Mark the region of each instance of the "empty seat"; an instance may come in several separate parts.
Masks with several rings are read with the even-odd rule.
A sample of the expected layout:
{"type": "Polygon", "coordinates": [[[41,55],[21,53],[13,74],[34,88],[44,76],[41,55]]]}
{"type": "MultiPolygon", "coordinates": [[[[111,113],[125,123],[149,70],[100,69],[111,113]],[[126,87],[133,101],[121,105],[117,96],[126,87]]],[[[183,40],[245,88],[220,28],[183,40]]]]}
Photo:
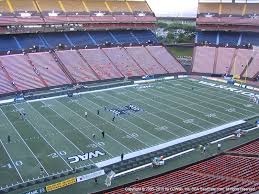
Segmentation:
{"type": "Polygon", "coordinates": [[[63,6],[66,12],[83,12],[87,11],[83,4],[81,0],[61,0],[63,6]]]}
{"type": "MultiPolygon", "coordinates": [[[[8,79],[1,66],[0,68],[0,94],[4,94],[14,92],[16,91],[11,83],[11,80],[8,79]]],[[[1,63],[1,58],[0,61],[1,63]]]]}
{"type": "Polygon", "coordinates": [[[206,14],[210,13],[211,14],[218,14],[219,12],[219,3],[199,3],[198,6],[198,14],[204,13],[206,14]]]}
{"type": "Polygon", "coordinates": [[[0,0],[0,13],[9,13],[13,11],[9,9],[11,8],[9,7],[6,0],[2,0],[1,2],[0,0]]]}
{"type": "Polygon", "coordinates": [[[14,11],[19,12],[23,12],[27,11],[32,12],[38,12],[38,10],[33,1],[34,0],[10,0],[10,2],[14,10],[14,11]]]}
{"type": "Polygon", "coordinates": [[[59,0],[36,0],[38,6],[40,10],[40,11],[47,12],[51,12],[53,11],[58,12],[62,12],[62,9],[59,3],[59,0]]]}
{"type": "Polygon", "coordinates": [[[40,35],[45,41],[48,45],[50,48],[54,48],[60,44],[62,44],[69,47],[72,46],[70,41],[67,38],[64,33],[45,33],[40,35]]]}
{"type": "Polygon", "coordinates": [[[79,46],[91,45],[95,45],[95,44],[91,38],[90,37],[88,33],[89,32],[66,32],[67,35],[73,44],[79,46]]]}
{"type": "Polygon", "coordinates": [[[23,49],[28,49],[34,47],[32,46],[36,46],[40,48],[47,48],[47,46],[44,42],[38,35],[39,34],[19,34],[15,36],[17,40],[20,44],[23,49]]]}
{"type": "Polygon", "coordinates": [[[107,1],[107,3],[112,12],[118,12],[116,13],[123,12],[130,12],[130,11],[125,1],[107,1]]]}
{"type": "Polygon", "coordinates": [[[19,48],[17,44],[17,43],[12,35],[0,35],[0,51],[18,50],[19,50],[19,48]]]}
{"type": "Polygon", "coordinates": [[[233,46],[237,46],[239,38],[240,38],[240,33],[230,32],[220,32],[219,37],[219,43],[222,44],[227,44],[231,46],[231,45],[233,46]]]}
{"type": "Polygon", "coordinates": [[[198,32],[197,35],[197,42],[199,43],[208,42],[206,43],[216,44],[217,42],[217,32],[198,32]]]}
{"type": "Polygon", "coordinates": [[[147,30],[137,30],[133,31],[134,36],[138,39],[139,42],[144,43],[148,42],[150,41],[154,43],[158,42],[155,35],[151,32],[153,31],[147,30]]]}
{"type": "Polygon", "coordinates": [[[104,32],[106,31],[97,31],[95,32],[89,32],[89,33],[94,40],[95,40],[97,44],[103,44],[107,42],[112,43],[116,43],[116,39],[115,41],[111,35],[110,35],[108,31],[104,32]]]}
{"type": "Polygon", "coordinates": [[[222,3],[222,7],[221,14],[228,15],[234,15],[241,16],[244,8],[244,6],[246,4],[242,3],[243,4],[239,3],[241,4],[235,3],[222,3]]]}
{"type": "Polygon", "coordinates": [[[152,12],[149,6],[146,1],[128,1],[128,3],[131,8],[133,12],[152,12]]]}
{"type": "Polygon", "coordinates": [[[236,49],[232,48],[219,47],[218,50],[218,54],[216,66],[215,71],[214,73],[217,74],[223,74],[227,73],[229,69],[234,56],[234,52],[235,50],[236,49]]]}
{"type": "Polygon", "coordinates": [[[102,0],[83,0],[83,1],[87,8],[90,12],[109,12],[109,10],[104,1],[102,0]]]}
{"type": "Polygon", "coordinates": [[[137,39],[133,36],[131,31],[111,31],[111,32],[116,39],[119,43],[138,43],[137,39]]]}

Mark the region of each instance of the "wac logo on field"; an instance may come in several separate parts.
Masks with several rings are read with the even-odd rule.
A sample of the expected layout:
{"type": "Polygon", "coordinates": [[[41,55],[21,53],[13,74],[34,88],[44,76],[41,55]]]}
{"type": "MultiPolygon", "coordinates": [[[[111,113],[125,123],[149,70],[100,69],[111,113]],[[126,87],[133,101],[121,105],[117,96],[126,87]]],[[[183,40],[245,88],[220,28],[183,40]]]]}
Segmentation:
{"type": "Polygon", "coordinates": [[[105,153],[97,150],[93,152],[88,152],[82,155],[78,155],[67,158],[68,159],[70,164],[80,162],[78,161],[83,161],[88,160],[93,158],[97,158],[97,157],[105,155],[105,153]]]}

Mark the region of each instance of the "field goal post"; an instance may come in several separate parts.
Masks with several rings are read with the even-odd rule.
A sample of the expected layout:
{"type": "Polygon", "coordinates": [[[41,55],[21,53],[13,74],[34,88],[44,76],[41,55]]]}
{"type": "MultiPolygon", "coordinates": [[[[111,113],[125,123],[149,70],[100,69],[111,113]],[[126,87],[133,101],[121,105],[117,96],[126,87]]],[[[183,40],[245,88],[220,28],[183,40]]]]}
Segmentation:
{"type": "Polygon", "coordinates": [[[110,171],[107,175],[106,179],[105,180],[105,184],[107,187],[111,186],[112,181],[113,177],[114,179],[115,173],[114,171],[110,171]]]}

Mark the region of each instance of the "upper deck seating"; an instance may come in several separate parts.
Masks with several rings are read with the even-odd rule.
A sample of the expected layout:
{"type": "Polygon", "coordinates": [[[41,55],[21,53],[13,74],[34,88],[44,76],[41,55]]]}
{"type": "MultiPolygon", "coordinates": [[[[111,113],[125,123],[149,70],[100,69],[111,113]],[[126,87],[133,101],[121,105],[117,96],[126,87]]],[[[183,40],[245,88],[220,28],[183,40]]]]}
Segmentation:
{"type": "Polygon", "coordinates": [[[125,12],[123,13],[131,12],[125,1],[107,1],[106,0],[107,4],[111,10],[111,11],[116,13],[125,12]]]}
{"type": "Polygon", "coordinates": [[[11,13],[15,10],[11,10],[6,0],[2,0],[1,2],[0,0],[0,13],[11,13]]]}
{"type": "Polygon", "coordinates": [[[208,14],[218,14],[219,12],[219,5],[221,4],[217,3],[199,3],[198,6],[198,14],[203,14],[201,13],[208,14]]]}
{"type": "Polygon", "coordinates": [[[133,12],[152,12],[147,3],[148,2],[142,1],[128,1],[128,4],[131,8],[133,12]]]}
{"type": "Polygon", "coordinates": [[[169,73],[153,58],[145,47],[141,46],[142,47],[128,47],[124,48],[126,49],[128,53],[148,75],[163,74],[169,73]]]}
{"type": "Polygon", "coordinates": [[[88,10],[87,11],[83,4],[81,0],[61,0],[61,4],[62,4],[65,11],[68,12],[73,12],[78,13],[83,12],[87,12],[88,10]]]}
{"type": "Polygon", "coordinates": [[[32,0],[11,0],[9,1],[13,8],[15,12],[39,12],[39,11],[36,6],[34,1],[32,0]]]}
{"type": "Polygon", "coordinates": [[[109,10],[104,1],[102,0],[83,0],[84,3],[89,11],[90,12],[109,12],[109,10]]]}
{"type": "Polygon", "coordinates": [[[53,12],[51,11],[57,12],[61,12],[63,11],[60,5],[58,0],[36,0],[37,5],[41,12],[53,12]]]}
{"type": "Polygon", "coordinates": [[[259,15],[259,7],[258,3],[247,3],[246,13],[244,14],[249,15],[259,15]]]}
{"type": "Polygon", "coordinates": [[[213,72],[214,65],[215,51],[216,48],[212,47],[207,47],[203,46],[205,47],[195,47],[194,56],[193,67],[192,72],[203,73],[208,73],[212,74],[213,72]]]}
{"type": "Polygon", "coordinates": [[[243,35],[241,41],[241,45],[245,45],[250,44],[252,45],[259,46],[259,35],[258,33],[246,32],[248,33],[243,33],[243,35]]]}
{"type": "Polygon", "coordinates": [[[145,74],[145,73],[137,64],[127,53],[123,47],[116,47],[112,48],[104,48],[103,50],[110,59],[115,66],[120,70],[125,77],[140,76],[146,75],[145,74]]]}
{"type": "Polygon", "coordinates": [[[85,63],[85,62],[75,50],[68,50],[66,51],[56,51],[56,55],[57,54],[59,58],[66,67],[71,74],[76,80],[78,82],[96,81],[98,79],[93,71],[89,66],[89,65],[85,63]]]}
{"type": "Polygon", "coordinates": [[[244,5],[244,3],[240,4],[242,3],[222,3],[222,7],[221,14],[224,15],[232,15],[241,16],[243,11],[245,3],[244,5]]]}

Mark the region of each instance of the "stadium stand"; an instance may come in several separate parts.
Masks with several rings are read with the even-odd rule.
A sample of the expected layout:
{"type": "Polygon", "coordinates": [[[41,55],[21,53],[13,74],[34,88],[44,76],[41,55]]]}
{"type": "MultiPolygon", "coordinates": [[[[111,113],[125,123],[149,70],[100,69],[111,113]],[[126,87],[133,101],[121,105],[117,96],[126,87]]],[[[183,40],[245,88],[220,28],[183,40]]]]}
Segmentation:
{"type": "Polygon", "coordinates": [[[10,4],[15,12],[38,12],[38,10],[36,6],[34,1],[32,0],[31,1],[27,0],[21,0],[17,1],[13,0],[9,0],[10,4]]]}
{"type": "Polygon", "coordinates": [[[240,35],[240,33],[233,32],[225,33],[224,32],[220,32],[219,37],[219,44],[224,44],[224,45],[228,44],[230,46],[237,46],[239,41],[240,35]]]}
{"type": "Polygon", "coordinates": [[[11,83],[14,83],[10,76],[7,74],[5,69],[0,60],[1,69],[0,70],[0,94],[11,93],[12,93],[17,91],[17,88],[11,83]]]}
{"type": "Polygon", "coordinates": [[[255,55],[254,57],[253,55],[253,59],[252,61],[249,65],[246,71],[243,71],[243,77],[253,78],[257,77],[255,76],[258,75],[259,69],[259,55],[258,50],[255,55]]]}
{"type": "Polygon", "coordinates": [[[127,7],[126,1],[107,1],[107,6],[110,8],[111,12],[116,13],[127,13],[131,12],[131,11],[128,6],[127,7]]]}
{"type": "MultiPolygon", "coordinates": [[[[178,188],[177,193],[186,193],[185,188],[219,188],[224,189],[220,192],[229,193],[236,193],[236,190],[229,190],[229,188],[249,188],[254,189],[255,192],[259,190],[258,185],[259,180],[256,169],[259,169],[259,161],[258,157],[254,157],[231,155],[231,153],[250,154],[258,154],[258,140],[256,141],[233,150],[228,154],[224,154],[190,166],[182,169],[159,176],[145,180],[140,181],[126,186],[129,192],[125,191],[125,186],[120,187],[111,191],[105,193],[110,194],[131,193],[130,188],[168,188],[170,185],[170,188],[178,188]]],[[[206,192],[202,191],[196,193],[218,193],[219,191],[206,190],[206,192]]],[[[172,193],[172,191],[164,191],[162,190],[155,193],[172,193]]],[[[249,191],[244,191],[245,194],[249,191]]]]}
{"type": "Polygon", "coordinates": [[[246,9],[246,14],[249,15],[258,15],[259,11],[259,9],[258,4],[254,3],[248,3],[246,9]]]}
{"type": "Polygon", "coordinates": [[[222,74],[222,75],[227,73],[230,67],[234,54],[235,50],[236,50],[235,48],[231,48],[219,47],[218,49],[218,53],[216,67],[214,73],[217,74],[222,74]]]}
{"type": "Polygon", "coordinates": [[[217,44],[217,34],[219,33],[215,32],[198,32],[197,35],[197,43],[203,43],[205,42],[213,44],[217,44]]]}
{"type": "Polygon", "coordinates": [[[130,7],[133,12],[147,12],[151,13],[152,12],[150,8],[146,2],[144,1],[128,1],[127,3],[129,7],[130,7]]]}
{"type": "Polygon", "coordinates": [[[218,3],[199,3],[198,6],[198,14],[203,14],[201,13],[208,14],[218,14],[219,12],[219,8],[220,4],[218,3]]]}
{"type": "Polygon", "coordinates": [[[199,47],[195,47],[193,61],[193,65],[192,72],[197,73],[208,73],[212,74],[213,73],[215,56],[215,52],[216,48],[212,47],[208,47],[204,46],[205,47],[201,47],[197,46],[199,47]]]}
{"type": "Polygon", "coordinates": [[[222,3],[221,6],[222,4],[221,9],[221,15],[232,16],[239,16],[243,15],[242,13],[244,9],[244,5],[246,4],[241,3],[243,4],[234,3],[236,4],[230,3],[222,3]]]}
{"type": "Polygon", "coordinates": [[[63,1],[53,0],[36,0],[36,4],[37,4],[39,10],[44,13],[57,12],[62,12],[66,10],[62,10],[61,3],[63,1]]]}
{"type": "Polygon", "coordinates": [[[67,13],[76,13],[85,12],[89,12],[89,10],[87,10],[84,6],[83,1],[79,0],[63,0],[59,1],[61,2],[64,9],[67,13]]]}

